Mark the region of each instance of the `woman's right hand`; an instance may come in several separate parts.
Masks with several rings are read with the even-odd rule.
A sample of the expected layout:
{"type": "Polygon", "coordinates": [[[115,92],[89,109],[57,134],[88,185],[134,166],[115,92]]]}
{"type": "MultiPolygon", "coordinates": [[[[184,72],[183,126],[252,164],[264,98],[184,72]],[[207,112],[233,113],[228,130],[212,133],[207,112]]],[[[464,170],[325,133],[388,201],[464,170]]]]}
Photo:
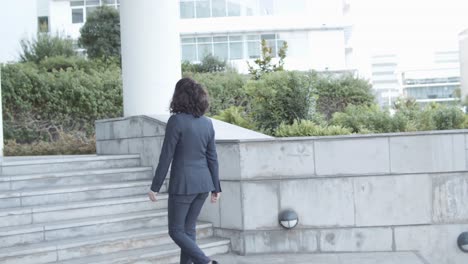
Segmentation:
{"type": "Polygon", "coordinates": [[[221,195],[221,193],[212,193],[211,196],[211,203],[216,203],[220,197],[221,195]]]}
{"type": "Polygon", "coordinates": [[[149,199],[153,202],[156,202],[157,200],[156,195],[157,197],[157,193],[150,190],[148,193],[148,195],[149,199]]]}

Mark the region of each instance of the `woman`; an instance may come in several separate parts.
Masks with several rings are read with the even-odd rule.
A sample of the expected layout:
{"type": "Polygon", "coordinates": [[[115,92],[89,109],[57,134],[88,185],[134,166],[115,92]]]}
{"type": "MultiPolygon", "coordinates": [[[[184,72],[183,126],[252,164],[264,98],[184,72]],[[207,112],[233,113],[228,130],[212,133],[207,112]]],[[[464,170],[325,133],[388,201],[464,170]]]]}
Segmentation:
{"type": "Polygon", "coordinates": [[[149,194],[149,198],[154,202],[166,176],[169,167],[172,161],[169,186],[168,215],[169,235],[181,249],[180,264],[197,264],[218,263],[206,256],[196,244],[196,223],[203,204],[211,191],[211,202],[215,203],[219,199],[221,190],[218,171],[218,164],[215,143],[215,133],[211,120],[204,115],[209,106],[208,95],[201,85],[189,78],[183,78],[177,82],[170,107],[172,115],[168,121],[164,140],[158,164],[149,194]]]}

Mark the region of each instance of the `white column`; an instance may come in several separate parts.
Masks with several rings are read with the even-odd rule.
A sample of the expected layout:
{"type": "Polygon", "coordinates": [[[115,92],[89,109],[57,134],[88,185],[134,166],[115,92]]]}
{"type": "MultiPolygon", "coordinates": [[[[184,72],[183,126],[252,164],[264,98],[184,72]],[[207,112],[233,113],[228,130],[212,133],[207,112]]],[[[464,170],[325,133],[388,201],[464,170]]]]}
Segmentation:
{"type": "Polygon", "coordinates": [[[124,116],[163,114],[168,114],[170,100],[176,83],[181,76],[180,55],[180,37],[178,28],[179,12],[179,1],[175,0],[121,0],[120,12],[121,22],[121,33],[124,111],[124,116]]]}

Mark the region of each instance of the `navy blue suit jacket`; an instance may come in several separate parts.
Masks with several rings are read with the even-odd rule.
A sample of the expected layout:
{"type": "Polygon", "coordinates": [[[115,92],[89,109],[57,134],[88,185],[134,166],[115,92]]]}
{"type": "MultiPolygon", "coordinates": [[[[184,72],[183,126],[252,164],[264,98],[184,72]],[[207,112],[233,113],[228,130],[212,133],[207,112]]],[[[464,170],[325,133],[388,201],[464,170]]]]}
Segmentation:
{"type": "Polygon", "coordinates": [[[215,142],[215,133],[211,119],[204,116],[197,118],[190,114],[181,113],[170,116],[166,128],[165,136],[158,165],[152,183],[151,190],[158,193],[168,172],[169,167],[172,161],[168,193],[172,194],[180,194],[184,195],[211,192],[221,192],[218,163],[215,142]]]}

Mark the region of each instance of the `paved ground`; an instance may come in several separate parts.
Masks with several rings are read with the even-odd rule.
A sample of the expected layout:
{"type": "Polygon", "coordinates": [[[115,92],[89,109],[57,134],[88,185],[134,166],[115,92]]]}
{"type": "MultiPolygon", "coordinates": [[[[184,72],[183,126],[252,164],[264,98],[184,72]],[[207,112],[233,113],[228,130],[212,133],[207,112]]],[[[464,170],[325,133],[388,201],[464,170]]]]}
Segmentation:
{"type": "Polygon", "coordinates": [[[425,264],[417,255],[411,252],[395,252],[391,253],[353,253],[331,254],[281,254],[261,255],[245,256],[227,255],[217,256],[213,258],[223,264],[302,264],[425,264]]]}

